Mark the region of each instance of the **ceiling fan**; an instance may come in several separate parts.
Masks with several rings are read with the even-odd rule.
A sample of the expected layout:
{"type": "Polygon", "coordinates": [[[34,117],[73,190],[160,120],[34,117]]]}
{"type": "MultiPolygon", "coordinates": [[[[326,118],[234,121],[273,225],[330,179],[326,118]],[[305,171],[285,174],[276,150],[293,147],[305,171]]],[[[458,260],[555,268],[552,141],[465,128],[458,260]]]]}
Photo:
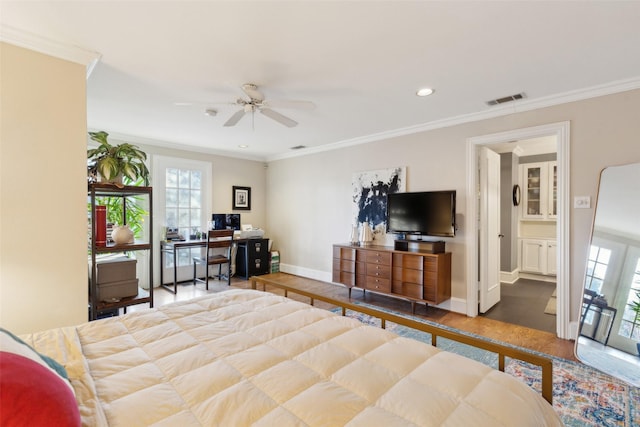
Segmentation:
{"type": "Polygon", "coordinates": [[[294,120],[272,109],[271,107],[312,109],[315,108],[315,103],[308,101],[295,101],[291,100],[271,101],[266,101],[263,94],[258,90],[258,86],[254,84],[248,83],[240,86],[244,93],[248,96],[248,100],[243,98],[238,98],[234,104],[242,108],[232,115],[224,124],[225,127],[235,126],[244,115],[248,113],[254,114],[257,111],[283,125],[289,127],[295,127],[298,123],[294,120]]]}

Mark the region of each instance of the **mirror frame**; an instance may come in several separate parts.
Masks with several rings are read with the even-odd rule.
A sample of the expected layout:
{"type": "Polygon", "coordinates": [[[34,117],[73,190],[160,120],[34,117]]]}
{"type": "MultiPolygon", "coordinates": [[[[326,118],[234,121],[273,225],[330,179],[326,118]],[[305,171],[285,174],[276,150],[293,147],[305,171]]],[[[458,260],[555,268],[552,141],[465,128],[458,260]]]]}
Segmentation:
{"type": "MultiPolygon", "coordinates": [[[[640,163],[630,163],[610,166],[601,170],[598,182],[597,195],[593,215],[587,257],[579,306],[579,322],[575,342],[574,352],[577,359],[586,364],[637,387],[640,386],[640,340],[636,341],[638,355],[622,349],[628,344],[618,343],[618,348],[609,345],[609,340],[614,332],[614,325],[622,320],[629,303],[628,297],[623,299],[617,284],[613,290],[613,295],[598,295],[602,288],[597,292],[587,289],[587,277],[594,277],[589,264],[598,260],[591,260],[592,248],[596,240],[605,238],[598,228],[598,218],[603,216],[603,194],[607,199],[612,195],[601,191],[621,186],[614,181],[607,180],[606,171],[626,172],[625,168],[630,168],[628,172],[632,178],[627,180],[630,184],[627,188],[634,190],[637,188],[638,196],[627,198],[640,206],[640,163]],[[593,322],[586,323],[589,313],[593,322]],[[582,328],[589,325],[584,334],[582,328]],[[602,319],[607,320],[603,328],[602,319]]],[[[627,239],[621,236],[618,243],[613,232],[607,240],[611,247],[619,246],[620,250],[613,253],[612,259],[606,258],[607,270],[601,277],[603,285],[619,282],[615,277],[625,273],[636,274],[636,270],[623,269],[628,260],[637,258],[636,263],[640,264],[640,226],[638,231],[632,235],[637,239],[627,239]],[[629,245],[630,241],[638,242],[637,246],[629,245]],[[624,254],[623,258],[615,256],[619,254],[624,254]]],[[[633,209],[616,207],[615,212],[637,212],[633,209]]],[[[625,233],[623,229],[608,228],[616,233],[625,233]]],[[[631,281],[627,287],[631,290],[631,281]]]]}

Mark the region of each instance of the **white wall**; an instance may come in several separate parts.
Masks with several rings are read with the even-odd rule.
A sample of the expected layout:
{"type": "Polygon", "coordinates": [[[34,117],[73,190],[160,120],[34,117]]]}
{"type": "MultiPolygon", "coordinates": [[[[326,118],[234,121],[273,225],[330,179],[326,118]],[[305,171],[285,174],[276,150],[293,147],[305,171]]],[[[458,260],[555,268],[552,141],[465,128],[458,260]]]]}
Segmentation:
{"type": "MultiPolygon", "coordinates": [[[[466,300],[465,242],[466,192],[467,176],[465,150],[467,140],[472,137],[569,120],[571,125],[570,157],[571,161],[570,182],[571,199],[575,195],[595,197],[600,169],[610,165],[639,161],[638,137],[640,129],[637,113],[640,109],[640,91],[636,90],[582,101],[414,134],[342,149],[270,162],[268,172],[268,227],[281,253],[281,266],[297,273],[327,280],[331,278],[332,244],[348,241],[351,222],[351,178],[353,172],[401,166],[407,166],[407,191],[457,189],[457,221],[460,227],[456,238],[447,239],[447,250],[452,252],[452,298],[466,300]]],[[[570,276],[571,320],[577,320],[593,209],[579,209],[570,212],[570,276]]]]}
{"type": "Polygon", "coordinates": [[[21,333],[79,323],[87,320],[86,190],[86,66],[62,60],[0,42],[0,102],[2,109],[0,116],[0,325],[17,333],[21,333]]]}

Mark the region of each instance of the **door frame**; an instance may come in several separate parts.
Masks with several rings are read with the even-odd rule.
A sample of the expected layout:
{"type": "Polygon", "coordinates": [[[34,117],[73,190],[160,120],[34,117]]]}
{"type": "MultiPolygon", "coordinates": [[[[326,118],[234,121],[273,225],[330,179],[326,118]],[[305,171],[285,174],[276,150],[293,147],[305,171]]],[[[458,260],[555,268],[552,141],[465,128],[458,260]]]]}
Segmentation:
{"type": "Polygon", "coordinates": [[[557,199],[558,206],[557,227],[557,240],[558,244],[557,257],[557,311],[556,332],[558,337],[565,339],[572,339],[569,318],[570,311],[569,300],[570,283],[569,278],[569,256],[570,242],[569,237],[570,223],[569,160],[570,152],[569,148],[570,140],[570,121],[560,122],[474,137],[467,139],[467,214],[465,224],[468,231],[467,236],[467,316],[474,317],[478,315],[478,269],[479,257],[478,240],[479,228],[477,220],[479,212],[478,204],[479,194],[477,148],[481,146],[518,140],[530,139],[547,136],[555,136],[557,141],[557,162],[558,166],[557,199]]]}

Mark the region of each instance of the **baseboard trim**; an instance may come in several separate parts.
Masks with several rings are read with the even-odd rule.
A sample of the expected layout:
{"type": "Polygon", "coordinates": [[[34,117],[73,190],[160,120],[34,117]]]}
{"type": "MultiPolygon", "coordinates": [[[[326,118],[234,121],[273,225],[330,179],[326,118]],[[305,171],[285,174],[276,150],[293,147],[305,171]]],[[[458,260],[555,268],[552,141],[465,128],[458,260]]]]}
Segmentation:
{"type": "Polygon", "coordinates": [[[500,281],[503,283],[513,284],[514,283],[519,279],[520,275],[520,273],[518,269],[517,269],[510,272],[500,271],[500,281]]]}
{"type": "Polygon", "coordinates": [[[332,282],[332,274],[323,271],[306,268],[288,264],[280,263],[280,271],[284,273],[288,273],[316,280],[327,282],[332,282]]]}
{"type": "Polygon", "coordinates": [[[526,273],[520,272],[519,277],[521,278],[535,280],[553,283],[557,283],[557,277],[555,276],[542,275],[533,273],[526,273]]]}

